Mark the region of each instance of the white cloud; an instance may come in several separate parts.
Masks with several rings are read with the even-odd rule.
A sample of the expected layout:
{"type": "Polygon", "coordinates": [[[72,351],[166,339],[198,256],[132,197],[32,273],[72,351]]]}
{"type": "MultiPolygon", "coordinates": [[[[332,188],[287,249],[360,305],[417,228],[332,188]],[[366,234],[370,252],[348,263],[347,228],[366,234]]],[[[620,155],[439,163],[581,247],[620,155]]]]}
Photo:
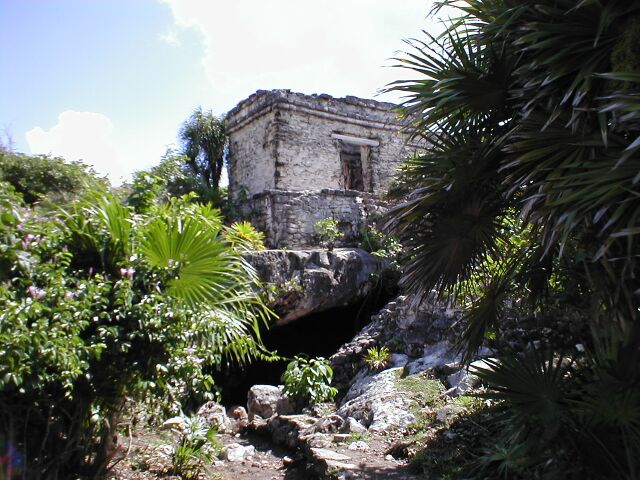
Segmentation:
{"type": "Polygon", "coordinates": [[[107,175],[113,184],[119,184],[125,176],[131,173],[131,168],[120,156],[114,140],[114,127],[109,118],[102,114],[91,112],[79,112],[71,110],[66,110],[59,115],[57,124],[47,130],[37,126],[27,132],[25,136],[32,154],[49,154],[62,157],[70,161],[75,160],[82,160],[87,164],[92,166],[100,175],[107,175]]]}
{"type": "Polygon", "coordinates": [[[395,63],[388,59],[405,47],[402,38],[419,36],[422,29],[434,30],[439,28],[433,20],[425,20],[433,0],[330,0],[312,2],[296,0],[241,0],[221,2],[194,0],[159,0],[170,6],[176,26],[182,28],[194,28],[201,33],[204,44],[203,66],[214,93],[209,102],[217,109],[227,109],[257,89],[288,88],[306,93],[327,93],[340,96],[349,94],[371,98],[388,83],[405,74],[399,70],[385,67],[395,63]]]}
{"type": "Polygon", "coordinates": [[[171,46],[176,46],[180,45],[180,41],[178,37],[178,34],[175,28],[170,28],[163,33],[159,34],[158,38],[163,42],[171,46]]]}

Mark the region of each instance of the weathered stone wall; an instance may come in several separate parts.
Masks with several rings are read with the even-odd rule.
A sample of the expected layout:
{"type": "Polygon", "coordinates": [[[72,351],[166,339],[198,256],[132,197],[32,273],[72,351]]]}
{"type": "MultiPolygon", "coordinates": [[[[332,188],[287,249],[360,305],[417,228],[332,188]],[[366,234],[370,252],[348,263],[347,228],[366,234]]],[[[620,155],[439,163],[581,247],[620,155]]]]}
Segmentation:
{"type": "Polygon", "coordinates": [[[269,188],[295,191],[345,188],[340,157],[341,140],[334,138],[334,134],[345,135],[378,143],[370,147],[370,167],[371,189],[375,194],[385,191],[395,171],[412,149],[405,145],[406,137],[399,133],[402,125],[392,110],[396,105],[351,97],[336,99],[326,95],[305,95],[283,90],[259,91],[241,103],[227,114],[230,136],[229,176],[231,193],[235,199],[243,189],[251,196],[269,188]]]}
{"type": "Polygon", "coordinates": [[[243,212],[257,228],[265,233],[267,245],[273,248],[292,247],[309,247],[318,245],[314,228],[315,222],[328,218],[334,218],[338,223],[339,228],[345,235],[336,245],[354,245],[367,215],[384,211],[387,205],[374,194],[349,190],[336,190],[324,189],[319,191],[304,191],[298,192],[274,190],[266,191],[251,198],[242,205],[243,212]]]}
{"type": "Polygon", "coordinates": [[[285,90],[257,91],[227,114],[230,140],[229,171],[229,185],[231,196],[242,211],[266,236],[268,245],[274,248],[316,246],[317,242],[313,226],[320,219],[335,218],[345,235],[341,245],[353,245],[366,216],[370,213],[381,211],[386,205],[379,198],[387,190],[396,170],[415,148],[406,144],[407,137],[400,132],[403,126],[393,110],[396,105],[351,97],[337,99],[327,95],[305,95],[285,90]]]}
{"type": "Polygon", "coordinates": [[[277,159],[277,142],[275,124],[275,112],[269,112],[236,130],[229,140],[229,159],[228,170],[230,186],[232,188],[234,197],[249,195],[265,190],[275,188],[275,163],[277,159]]]}

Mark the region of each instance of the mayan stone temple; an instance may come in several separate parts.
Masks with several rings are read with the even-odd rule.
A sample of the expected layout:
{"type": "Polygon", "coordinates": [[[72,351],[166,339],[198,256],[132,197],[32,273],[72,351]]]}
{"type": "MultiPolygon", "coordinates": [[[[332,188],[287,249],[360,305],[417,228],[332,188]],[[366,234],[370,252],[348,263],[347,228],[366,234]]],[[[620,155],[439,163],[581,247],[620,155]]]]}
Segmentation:
{"type": "Polygon", "coordinates": [[[229,137],[229,185],[231,197],[243,215],[265,233],[267,243],[271,248],[312,246],[317,244],[313,226],[319,219],[334,218],[345,235],[344,241],[348,243],[354,239],[368,214],[378,212],[386,206],[381,196],[388,187],[397,168],[412,150],[401,130],[402,122],[396,118],[395,105],[353,97],[335,98],[328,95],[306,95],[285,90],[257,91],[241,102],[227,114],[229,137]]]}

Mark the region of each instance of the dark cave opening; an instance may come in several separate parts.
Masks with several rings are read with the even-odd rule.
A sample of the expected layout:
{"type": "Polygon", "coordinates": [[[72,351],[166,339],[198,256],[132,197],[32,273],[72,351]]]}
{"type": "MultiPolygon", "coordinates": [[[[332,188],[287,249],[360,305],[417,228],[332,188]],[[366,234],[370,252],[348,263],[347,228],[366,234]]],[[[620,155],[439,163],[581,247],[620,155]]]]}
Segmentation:
{"type": "Polygon", "coordinates": [[[371,316],[377,313],[391,297],[393,292],[381,288],[375,295],[371,295],[359,302],[346,307],[336,308],[309,315],[282,326],[273,327],[262,333],[264,344],[270,351],[275,351],[286,360],[272,362],[257,360],[246,366],[231,365],[213,374],[217,384],[221,389],[222,403],[227,406],[234,405],[245,405],[249,388],[256,384],[265,384],[276,385],[281,384],[280,378],[290,360],[297,355],[305,355],[311,357],[323,356],[327,358],[334,354],[344,343],[349,342],[362,327],[369,323],[371,316]]]}

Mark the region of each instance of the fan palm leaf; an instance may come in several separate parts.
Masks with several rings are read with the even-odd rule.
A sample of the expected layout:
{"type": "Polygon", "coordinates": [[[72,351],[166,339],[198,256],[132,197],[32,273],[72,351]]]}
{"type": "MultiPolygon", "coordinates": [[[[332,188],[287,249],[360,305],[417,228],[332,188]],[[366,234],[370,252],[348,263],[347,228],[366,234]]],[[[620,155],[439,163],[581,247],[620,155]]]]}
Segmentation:
{"type": "Polygon", "coordinates": [[[103,192],[96,192],[90,194],[81,201],[74,205],[70,211],[62,213],[62,226],[69,232],[73,239],[70,246],[82,254],[75,256],[82,265],[92,267],[98,263],[106,272],[115,273],[116,267],[123,264],[133,252],[132,235],[132,225],[133,219],[130,209],[117,201],[112,194],[103,192]]]}

